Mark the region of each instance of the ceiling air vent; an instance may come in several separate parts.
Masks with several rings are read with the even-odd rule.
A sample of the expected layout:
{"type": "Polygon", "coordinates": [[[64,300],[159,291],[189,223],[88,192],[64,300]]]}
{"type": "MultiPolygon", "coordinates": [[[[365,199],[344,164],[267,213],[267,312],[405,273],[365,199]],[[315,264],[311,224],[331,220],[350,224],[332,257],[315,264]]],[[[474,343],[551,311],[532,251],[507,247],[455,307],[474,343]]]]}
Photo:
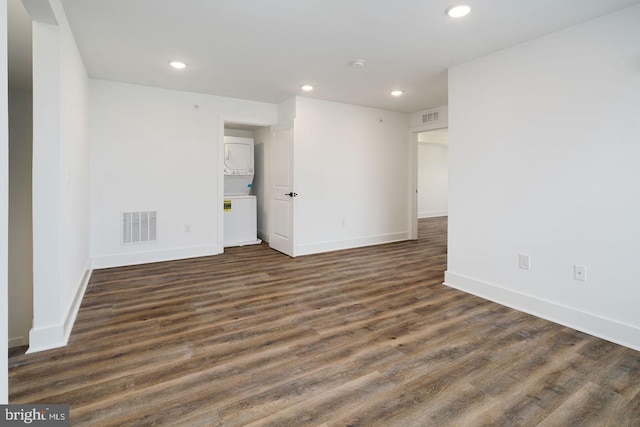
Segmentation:
{"type": "Polygon", "coordinates": [[[425,123],[429,123],[434,122],[439,120],[439,112],[435,111],[437,112],[432,112],[424,114],[423,114],[422,118],[422,122],[425,123]]]}
{"type": "Polygon", "coordinates": [[[128,244],[150,242],[156,241],[156,237],[157,211],[143,211],[139,212],[122,212],[122,244],[128,244]]]}

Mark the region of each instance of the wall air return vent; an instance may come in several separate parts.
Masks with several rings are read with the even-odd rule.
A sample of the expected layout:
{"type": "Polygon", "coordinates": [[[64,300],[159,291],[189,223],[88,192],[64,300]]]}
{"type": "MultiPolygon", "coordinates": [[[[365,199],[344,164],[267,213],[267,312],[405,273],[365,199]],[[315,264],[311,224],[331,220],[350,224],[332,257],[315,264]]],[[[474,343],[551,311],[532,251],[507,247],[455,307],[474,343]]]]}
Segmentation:
{"type": "Polygon", "coordinates": [[[422,122],[425,123],[429,123],[434,122],[439,120],[439,112],[435,111],[437,112],[430,112],[422,115],[422,122]]]}
{"type": "Polygon", "coordinates": [[[123,244],[132,244],[137,243],[152,242],[156,241],[157,235],[156,229],[157,221],[157,211],[143,211],[139,212],[122,212],[122,226],[121,235],[123,244]]]}

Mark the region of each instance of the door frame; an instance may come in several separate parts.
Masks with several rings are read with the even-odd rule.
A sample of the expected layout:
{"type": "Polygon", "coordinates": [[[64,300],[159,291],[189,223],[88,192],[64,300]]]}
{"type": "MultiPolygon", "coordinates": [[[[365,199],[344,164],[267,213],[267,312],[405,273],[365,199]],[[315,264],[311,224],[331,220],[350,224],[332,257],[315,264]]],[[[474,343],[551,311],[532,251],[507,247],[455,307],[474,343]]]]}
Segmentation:
{"type": "Polygon", "coordinates": [[[274,123],[256,122],[248,122],[244,120],[239,120],[218,114],[217,153],[217,175],[218,179],[216,203],[217,208],[215,210],[217,216],[216,220],[217,226],[217,253],[220,254],[224,253],[224,166],[224,144],[225,124],[230,124],[251,126],[260,127],[272,127],[274,123]]]}

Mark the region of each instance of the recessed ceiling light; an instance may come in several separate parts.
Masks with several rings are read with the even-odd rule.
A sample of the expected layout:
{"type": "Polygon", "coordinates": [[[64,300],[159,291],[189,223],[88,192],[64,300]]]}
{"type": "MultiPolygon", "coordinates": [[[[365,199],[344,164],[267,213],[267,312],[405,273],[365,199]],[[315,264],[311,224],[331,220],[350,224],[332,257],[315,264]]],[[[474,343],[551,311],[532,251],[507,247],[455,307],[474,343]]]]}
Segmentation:
{"type": "Polygon", "coordinates": [[[471,9],[469,6],[463,5],[456,5],[458,6],[453,6],[446,9],[446,11],[445,11],[447,15],[453,18],[457,18],[465,16],[469,13],[471,9]]]}
{"type": "Polygon", "coordinates": [[[304,91],[308,92],[313,90],[315,88],[311,85],[306,84],[306,85],[301,86],[301,89],[304,91]]]}
{"type": "Polygon", "coordinates": [[[183,69],[187,66],[185,63],[178,61],[171,61],[170,64],[173,68],[178,69],[183,69]]]}
{"type": "Polygon", "coordinates": [[[354,68],[360,68],[364,67],[365,63],[365,60],[359,59],[355,59],[357,60],[352,61],[351,66],[354,68]]]}
{"type": "Polygon", "coordinates": [[[399,97],[399,96],[403,95],[404,92],[401,90],[394,90],[390,92],[391,95],[395,97],[399,97]]]}

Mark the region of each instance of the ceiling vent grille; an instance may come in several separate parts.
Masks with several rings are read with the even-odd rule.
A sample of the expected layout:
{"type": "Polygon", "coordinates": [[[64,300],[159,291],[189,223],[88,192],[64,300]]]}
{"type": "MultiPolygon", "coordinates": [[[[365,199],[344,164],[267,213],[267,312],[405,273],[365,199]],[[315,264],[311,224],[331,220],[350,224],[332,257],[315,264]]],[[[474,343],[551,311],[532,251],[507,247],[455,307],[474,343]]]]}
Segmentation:
{"type": "Polygon", "coordinates": [[[432,112],[424,114],[423,114],[422,118],[422,122],[425,123],[429,123],[434,122],[439,120],[439,112],[435,111],[437,112],[432,112]]]}
{"type": "Polygon", "coordinates": [[[156,241],[157,233],[156,227],[157,221],[157,211],[142,211],[138,212],[122,212],[122,244],[129,244],[149,242],[156,241]]]}

